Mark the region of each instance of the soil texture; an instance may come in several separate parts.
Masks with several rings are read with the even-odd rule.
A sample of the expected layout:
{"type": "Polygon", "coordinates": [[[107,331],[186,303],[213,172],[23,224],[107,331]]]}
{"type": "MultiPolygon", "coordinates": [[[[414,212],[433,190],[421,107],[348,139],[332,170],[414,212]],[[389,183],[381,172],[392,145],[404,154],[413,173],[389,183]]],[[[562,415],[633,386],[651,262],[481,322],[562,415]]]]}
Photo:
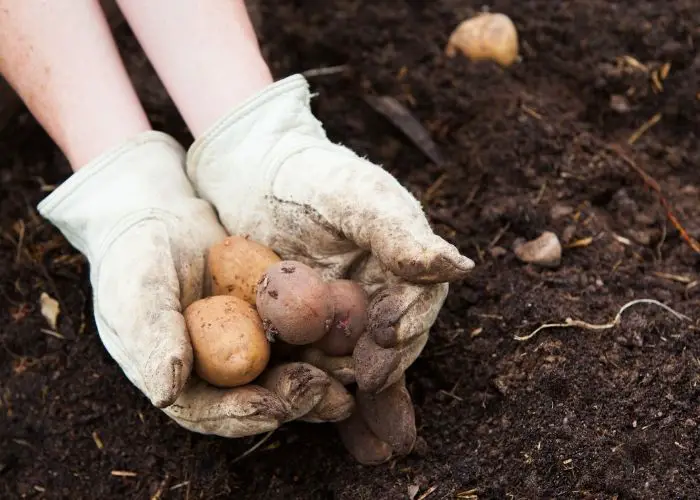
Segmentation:
{"type": "MultiPolygon", "coordinates": [[[[132,387],[100,343],[93,320],[87,261],[36,213],[36,204],[71,173],[64,159],[33,118],[23,111],[0,136],[0,498],[320,499],[565,498],[698,498],[700,492],[700,258],[668,216],[669,209],[691,238],[700,239],[700,15],[697,0],[635,1],[496,0],[487,7],[510,16],[519,30],[521,60],[510,68],[443,55],[451,29],[483,7],[471,0],[365,2],[356,0],[256,1],[256,15],[262,46],[276,76],[344,65],[344,71],[310,74],[314,110],[330,137],[387,168],[421,200],[436,230],[478,263],[471,277],[453,287],[421,358],[407,371],[407,384],[414,400],[420,445],[412,455],[374,468],[354,464],[330,425],[288,423],[245,459],[235,460],[261,438],[230,440],[192,434],[177,426],[132,387]],[[435,163],[366,100],[367,96],[393,96],[429,131],[444,161],[435,163]],[[556,233],[564,246],[560,266],[547,268],[524,264],[513,253],[514,243],[538,237],[544,230],[556,233]],[[691,318],[686,321],[653,304],[637,304],[624,311],[617,325],[609,329],[552,328],[520,341],[543,323],[560,323],[569,318],[600,324],[612,321],[622,306],[635,299],[654,299],[691,318]],[[61,311],[55,335],[50,332],[38,306],[43,292],[59,300],[61,311]],[[635,168],[643,169],[653,180],[645,180],[635,168]],[[651,188],[657,182],[665,201],[651,188]]],[[[192,139],[128,28],[122,25],[115,35],[154,125],[188,144],[192,139]]]]}

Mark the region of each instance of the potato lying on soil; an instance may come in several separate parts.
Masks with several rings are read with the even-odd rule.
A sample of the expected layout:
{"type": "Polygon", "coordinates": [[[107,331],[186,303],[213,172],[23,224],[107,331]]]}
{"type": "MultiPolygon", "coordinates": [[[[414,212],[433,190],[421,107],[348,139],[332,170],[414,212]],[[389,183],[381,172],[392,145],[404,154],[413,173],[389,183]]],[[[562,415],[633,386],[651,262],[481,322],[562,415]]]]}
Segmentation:
{"type": "Polygon", "coordinates": [[[362,416],[371,431],[380,439],[388,443],[397,455],[405,455],[411,452],[416,440],[416,432],[414,408],[409,393],[405,386],[405,377],[401,379],[378,394],[373,394],[357,390],[356,401],[358,411],[362,416]]]}
{"type": "Polygon", "coordinates": [[[255,305],[257,284],[261,276],[269,266],[281,261],[280,257],[268,247],[240,236],[229,236],[219,243],[210,247],[207,259],[208,271],[211,278],[212,295],[233,295],[255,305]]]}
{"type": "Polygon", "coordinates": [[[260,375],[266,367],[270,357],[270,346],[265,334],[262,322],[253,306],[242,299],[232,296],[212,296],[195,301],[185,310],[184,315],[194,353],[194,365],[196,373],[203,379],[212,384],[221,387],[232,387],[247,384],[260,375]]]}
{"type": "Polygon", "coordinates": [[[518,57],[519,46],[517,29],[512,21],[508,16],[498,13],[481,13],[460,23],[450,36],[445,51],[447,57],[455,57],[458,50],[470,59],[475,61],[489,59],[505,67],[514,63],[518,57]]]}
{"type": "Polygon", "coordinates": [[[376,465],[381,464],[389,460],[392,456],[392,451],[390,446],[375,436],[368,427],[360,414],[356,411],[347,419],[341,422],[335,424],[342,442],[348,451],[360,464],[367,465],[376,465]]]}
{"type": "Polygon", "coordinates": [[[334,309],[334,317],[329,332],[313,345],[329,355],[336,356],[344,356],[352,354],[358,339],[367,327],[368,297],[359,284],[350,280],[335,280],[328,284],[334,309]]]}
{"type": "Polygon", "coordinates": [[[318,402],[314,408],[299,420],[315,423],[328,422],[338,422],[347,419],[355,409],[355,402],[352,396],[338,380],[331,378],[331,382],[323,398],[318,402]]]}
{"type": "Polygon", "coordinates": [[[269,339],[278,337],[288,344],[299,345],[310,344],[322,338],[328,331],[331,325],[334,312],[328,285],[322,278],[320,274],[305,264],[294,261],[282,261],[269,267],[262,276],[257,287],[256,305],[269,339]]]}

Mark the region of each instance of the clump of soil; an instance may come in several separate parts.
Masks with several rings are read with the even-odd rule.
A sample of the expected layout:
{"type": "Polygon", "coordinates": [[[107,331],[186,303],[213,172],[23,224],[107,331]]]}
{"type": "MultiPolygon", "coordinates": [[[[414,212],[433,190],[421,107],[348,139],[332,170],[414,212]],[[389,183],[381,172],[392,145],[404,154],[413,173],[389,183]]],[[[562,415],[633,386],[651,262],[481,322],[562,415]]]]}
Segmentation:
{"type": "MultiPolygon", "coordinates": [[[[0,495],[4,498],[217,498],[394,499],[429,494],[426,499],[476,495],[480,498],[690,498],[700,489],[700,341],[698,337],[700,259],[680,237],[654,193],[610,144],[622,144],[625,155],[659,182],[669,204],[692,237],[700,238],[700,53],[700,11],[695,0],[660,2],[567,2],[499,0],[489,6],[512,17],[520,33],[523,61],[510,68],[446,58],[442,51],[452,28],[482,4],[455,0],[375,2],[337,1],[258,2],[262,44],[277,77],[324,66],[348,65],[349,71],[311,78],[314,109],[332,137],[387,168],[422,199],[436,229],[479,264],[470,278],[453,287],[423,355],[407,373],[407,383],[415,401],[420,445],[412,456],[376,468],[357,466],[343,449],[331,425],[287,424],[246,459],[233,461],[259,439],[228,440],[189,433],[170,421],[131,386],[102,347],[92,322],[87,263],[34,210],[47,188],[70,175],[66,163],[35,122],[25,112],[0,135],[0,346],[0,495]],[[429,129],[447,162],[434,165],[393,126],[362,100],[365,95],[392,95],[429,129]],[[694,319],[682,323],[658,307],[640,306],[626,311],[619,326],[610,330],[551,329],[523,343],[513,339],[545,323],[570,317],[601,323],[611,320],[624,303],[637,298],[655,298],[694,319]],[[534,239],[544,231],[554,231],[565,245],[561,265],[553,270],[524,265],[511,252],[516,238],[534,239]],[[57,328],[60,338],[50,333],[37,305],[42,291],[58,299],[62,311],[57,328]],[[658,113],[660,119],[629,145],[628,139],[658,113]],[[653,80],[668,62],[670,69],[660,88],[653,80]]],[[[188,143],[191,139],[126,27],[117,36],[155,126],[188,143]]]]}

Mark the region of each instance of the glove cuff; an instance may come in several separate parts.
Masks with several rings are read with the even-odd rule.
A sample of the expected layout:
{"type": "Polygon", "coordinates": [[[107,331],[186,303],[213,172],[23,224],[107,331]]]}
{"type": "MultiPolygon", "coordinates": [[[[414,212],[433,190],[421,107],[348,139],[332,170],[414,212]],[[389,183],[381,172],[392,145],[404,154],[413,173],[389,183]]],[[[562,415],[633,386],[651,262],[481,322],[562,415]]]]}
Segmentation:
{"type": "Polygon", "coordinates": [[[184,173],[184,149],[175,139],[164,133],[156,131],[146,131],[105,152],[74,173],[36,206],[39,213],[60,230],[70,243],[90,259],[90,249],[100,242],[105,231],[126,214],[158,205],[158,199],[182,195],[183,191],[193,195],[193,190],[184,173]]]}
{"type": "Polygon", "coordinates": [[[291,131],[319,138],[326,138],[326,134],[321,124],[312,114],[310,108],[311,95],[307,81],[302,74],[296,74],[273,83],[255,95],[249,98],[218,121],[194,142],[187,153],[187,174],[196,188],[207,184],[208,179],[224,179],[223,175],[231,172],[208,172],[218,166],[228,170],[241,168],[246,169],[260,164],[262,160],[274,147],[282,136],[291,131]],[[224,155],[238,159],[235,165],[228,164],[221,166],[220,158],[224,155]]]}

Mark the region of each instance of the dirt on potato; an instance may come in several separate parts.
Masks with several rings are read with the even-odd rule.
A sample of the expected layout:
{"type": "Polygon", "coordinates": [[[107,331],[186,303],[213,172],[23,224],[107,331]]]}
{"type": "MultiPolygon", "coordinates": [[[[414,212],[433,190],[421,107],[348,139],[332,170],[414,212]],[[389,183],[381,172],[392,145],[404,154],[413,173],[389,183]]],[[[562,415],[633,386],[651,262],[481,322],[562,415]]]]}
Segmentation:
{"type": "MultiPolygon", "coordinates": [[[[385,167],[422,200],[436,230],[478,263],[470,278],[453,286],[422,357],[407,371],[407,385],[414,399],[419,441],[413,454],[376,467],[359,467],[344,450],[332,425],[287,423],[251,454],[236,460],[261,438],[231,440],[193,434],[178,427],[130,384],[99,342],[92,317],[87,263],[35,210],[36,203],[71,172],[57,149],[25,111],[0,132],[0,498],[318,499],[567,498],[697,498],[700,484],[700,258],[680,236],[657,197],[630,164],[640,167],[657,181],[669,206],[692,238],[700,238],[700,13],[696,0],[671,0],[667,2],[507,0],[491,2],[489,9],[510,15],[519,30],[522,60],[509,68],[448,58],[442,53],[452,28],[485,4],[467,0],[364,2],[354,0],[274,2],[256,2],[263,48],[277,78],[301,71],[346,65],[347,71],[311,76],[314,110],[332,137],[385,167]],[[363,99],[369,94],[395,97],[428,129],[446,161],[437,166],[363,99]],[[533,239],[544,231],[554,231],[565,246],[559,268],[545,269],[519,263],[511,249],[518,238],[533,239]],[[548,329],[527,341],[514,340],[544,323],[561,322],[570,317],[600,324],[611,320],[623,304],[642,297],[657,300],[692,318],[682,322],[657,306],[639,305],[625,311],[618,326],[608,330],[548,329]],[[38,306],[42,291],[59,300],[61,312],[55,332],[50,329],[38,306]]],[[[127,27],[116,31],[122,51],[155,126],[190,144],[191,138],[127,27]]]]}

